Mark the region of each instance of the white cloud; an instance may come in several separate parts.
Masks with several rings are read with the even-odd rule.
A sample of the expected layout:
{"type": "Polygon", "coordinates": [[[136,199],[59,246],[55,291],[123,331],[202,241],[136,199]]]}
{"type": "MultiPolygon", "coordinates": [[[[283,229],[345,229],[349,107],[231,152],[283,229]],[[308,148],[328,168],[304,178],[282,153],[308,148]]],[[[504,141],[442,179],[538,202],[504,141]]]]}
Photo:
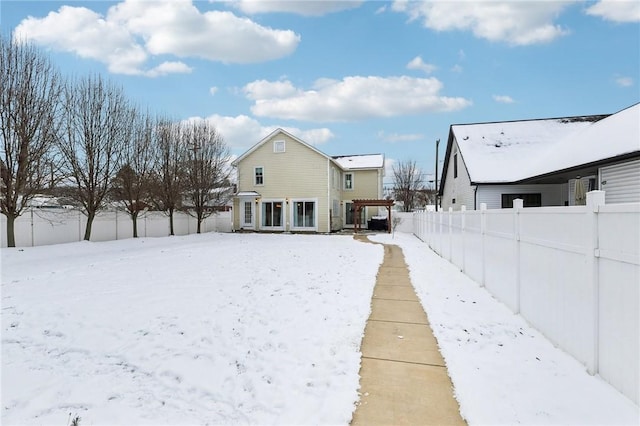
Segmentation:
{"type": "Polygon", "coordinates": [[[211,88],[210,86],[209,92],[212,96],[216,94],[218,91],[218,87],[212,86],[211,88]]]}
{"type": "Polygon", "coordinates": [[[410,69],[422,70],[423,71],[427,74],[431,74],[432,72],[436,70],[437,66],[427,63],[425,63],[421,57],[419,56],[418,56],[413,59],[407,64],[407,68],[410,69]]]}
{"type": "Polygon", "coordinates": [[[311,90],[298,89],[289,81],[270,82],[262,80],[247,84],[244,89],[247,98],[256,101],[250,110],[257,116],[320,122],[352,121],[369,118],[391,117],[395,116],[460,110],[471,105],[471,101],[460,97],[448,97],[440,94],[443,84],[435,78],[415,78],[404,76],[397,77],[351,76],[340,80],[320,79],[311,90]]]}
{"type": "Polygon", "coordinates": [[[510,104],[515,102],[510,96],[502,95],[493,95],[492,97],[494,100],[495,101],[499,103],[510,104]]]}
{"type": "Polygon", "coordinates": [[[636,1],[622,0],[601,0],[585,10],[588,15],[597,16],[610,21],[626,23],[631,22],[640,22],[640,2],[636,1]]]}
{"type": "Polygon", "coordinates": [[[227,63],[254,63],[272,60],[289,55],[296,49],[300,41],[300,36],[289,30],[278,30],[262,26],[246,18],[239,17],[229,12],[219,11],[200,12],[190,1],[160,0],[151,2],[126,0],[110,7],[105,17],[85,7],[62,6],[57,12],[52,12],[43,18],[28,17],[15,28],[16,37],[26,39],[59,50],[73,53],[81,57],[97,60],[107,64],[110,72],[123,74],[155,76],[176,72],[182,73],[191,71],[189,67],[181,62],[167,61],[154,68],[146,64],[153,56],[168,55],[182,58],[195,57],[227,63]]]}
{"type": "Polygon", "coordinates": [[[628,87],[633,86],[634,82],[633,78],[629,77],[621,76],[619,76],[615,78],[615,80],[616,84],[621,87],[628,87]]]}
{"type": "Polygon", "coordinates": [[[379,131],[377,135],[379,139],[383,140],[385,142],[395,143],[400,142],[409,142],[423,139],[425,135],[421,134],[401,134],[395,133],[387,134],[383,131],[379,131]]]}
{"type": "Polygon", "coordinates": [[[182,62],[172,61],[167,61],[148,71],[144,74],[150,77],[164,76],[165,75],[179,73],[191,73],[192,69],[188,66],[182,62]]]}
{"type": "MultiPolygon", "coordinates": [[[[276,129],[281,128],[308,143],[312,145],[319,145],[328,141],[334,138],[334,134],[327,128],[320,128],[305,130],[293,127],[281,126],[264,126],[258,121],[245,115],[241,115],[233,117],[214,114],[214,115],[204,118],[212,123],[223,136],[227,144],[233,149],[247,149],[257,143],[276,129]]],[[[193,117],[192,119],[200,119],[200,117],[193,117]]]]}
{"type": "Polygon", "coordinates": [[[474,0],[460,1],[413,2],[395,0],[392,6],[392,10],[407,14],[411,20],[421,20],[425,27],[437,31],[449,31],[453,30],[472,31],[476,37],[498,42],[504,42],[514,45],[526,45],[549,42],[568,33],[566,29],[554,24],[554,20],[563,9],[570,6],[572,2],[524,1],[480,1],[474,0]]]}
{"type": "Polygon", "coordinates": [[[272,13],[290,13],[305,16],[319,16],[360,7],[363,1],[359,0],[342,0],[334,1],[330,0],[316,1],[268,0],[237,0],[229,3],[247,14],[272,13]]]}
{"type": "Polygon", "coordinates": [[[451,69],[452,72],[457,73],[462,73],[463,71],[463,67],[458,64],[455,64],[451,69]]]}

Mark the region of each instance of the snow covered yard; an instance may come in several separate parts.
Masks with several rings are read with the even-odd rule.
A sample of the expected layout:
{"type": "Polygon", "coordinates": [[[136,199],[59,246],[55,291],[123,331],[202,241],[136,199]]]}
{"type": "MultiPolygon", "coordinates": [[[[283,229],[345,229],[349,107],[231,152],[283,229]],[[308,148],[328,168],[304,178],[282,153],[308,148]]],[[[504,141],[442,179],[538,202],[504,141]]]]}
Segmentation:
{"type": "Polygon", "coordinates": [[[521,317],[516,315],[453,265],[436,254],[425,244],[411,234],[397,233],[393,237],[385,234],[372,235],[371,240],[400,245],[410,270],[410,277],[428,317],[455,388],[455,394],[461,408],[461,413],[470,425],[640,425],[640,411],[632,402],[607,384],[599,377],[589,375],[584,366],[561,350],[555,347],[521,317]]]}
{"type": "Polygon", "coordinates": [[[2,424],[66,425],[69,413],[80,416],[83,424],[348,424],[358,397],[359,346],[367,317],[376,274],[383,257],[382,246],[358,243],[349,236],[317,236],[238,234],[205,234],[185,237],[134,239],[100,243],[80,243],[2,250],[2,424]]]}

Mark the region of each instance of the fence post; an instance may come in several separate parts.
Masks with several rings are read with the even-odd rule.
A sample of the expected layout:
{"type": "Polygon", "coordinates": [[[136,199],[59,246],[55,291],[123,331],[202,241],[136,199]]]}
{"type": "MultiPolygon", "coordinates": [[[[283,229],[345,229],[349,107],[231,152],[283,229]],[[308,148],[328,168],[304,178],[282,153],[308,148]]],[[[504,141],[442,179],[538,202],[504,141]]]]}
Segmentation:
{"type": "Polygon", "coordinates": [[[453,212],[453,208],[449,207],[448,212],[448,237],[449,243],[448,245],[449,247],[448,259],[451,263],[452,259],[452,238],[453,240],[452,231],[453,212]]]}
{"type": "Polygon", "coordinates": [[[31,247],[34,247],[34,221],[33,206],[31,206],[30,209],[31,230],[31,247]]]}
{"type": "Polygon", "coordinates": [[[461,209],[461,238],[462,260],[462,272],[466,274],[466,267],[465,262],[466,258],[465,254],[466,248],[465,242],[466,222],[466,206],[462,204],[461,209]]]}
{"type": "Polygon", "coordinates": [[[482,270],[481,275],[481,286],[485,286],[486,277],[485,276],[486,267],[485,248],[486,219],[486,215],[487,205],[486,203],[480,203],[480,215],[481,213],[480,222],[481,254],[481,266],[482,270]]]}
{"type": "Polygon", "coordinates": [[[520,312],[520,300],[521,280],[520,267],[521,263],[520,244],[520,212],[523,208],[523,199],[513,199],[514,223],[514,239],[516,259],[515,265],[516,269],[515,274],[515,306],[514,313],[519,314],[520,312]]]}
{"type": "Polygon", "coordinates": [[[591,365],[588,366],[588,371],[592,376],[599,372],[599,306],[599,266],[597,256],[599,249],[599,240],[598,235],[599,231],[598,218],[599,207],[605,204],[605,191],[591,191],[586,194],[586,206],[587,224],[590,234],[586,246],[586,251],[587,277],[588,283],[592,290],[593,330],[593,356],[591,365]]]}

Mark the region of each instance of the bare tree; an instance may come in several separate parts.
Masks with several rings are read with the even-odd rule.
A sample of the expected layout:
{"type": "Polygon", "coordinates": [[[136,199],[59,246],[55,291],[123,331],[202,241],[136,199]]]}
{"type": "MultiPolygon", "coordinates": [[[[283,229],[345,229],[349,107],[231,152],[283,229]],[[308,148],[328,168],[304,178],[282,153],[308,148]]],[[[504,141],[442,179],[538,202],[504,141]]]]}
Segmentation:
{"type": "Polygon", "coordinates": [[[393,190],[396,200],[403,202],[403,211],[410,212],[415,208],[418,201],[418,196],[424,188],[421,171],[417,166],[415,160],[399,161],[393,165],[393,171],[394,179],[393,190]]]}
{"type": "Polygon", "coordinates": [[[137,226],[138,215],[147,208],[150,192],[150,185],[153,162],[154,146],[152,141],[155,130],[155,124],[153,118],[147,113],[134,112],[133,126],[129,143],[123,147],[122,165],[113,179],[111,189],[114,200],[122,204],[125,210],[132,220],[134,238],[138,237],[137,226]]]}
{"type": "Polygon", "coordinates": [[[204,219],[215,212],[215,207],[219,205],[221,197],[221,190],[228,182],[229,173],[228,168],[229,157],[228,148],[222,136],[212,124],[204,120],[198,120],[183,124],[182,141],[186,146],[184,163],[185,179],[184,195],[187,212],[197,218],[197,233],[201,233],[201,224],[204,219]]]}
{"type": "Polygon", "coordinates": [[[174,235],[174,212],[182,207],[182,197],[183,177],[182,160],[185,156],[184,151],[185,146],[181,141],[181,125],[164,118],[157,121],[154,133],[154,162],[150,185],[152,202],[155,208],[166,213],[169,218],[170,235],[174,235]]]}
{"type": "Polygon", "coordinates": [[[53,66],[50,60],[32,45],[4,37],[0,34],[0,134],[2,145],[0,155],[0,212],[7,217],[6,231],[8,247],[15,247],[15,234],[14,227],[15,219],[20,216],[33,197],[46,187],[56,165],[52,148],[55,142],[59,125],[59,115],[61,81],[59,73],[53,66]]]}
{"type": "Polygon", "coordinates": [[[128,143],[131,132],[133,112],[121,89],[105,81],[99,76],[90,76],[78,80],[72,84],[68,84],[64,92],[64,138],[58,145],[64,159],[66,171],[74,186],[69,196],[75,200],[87,217],[84,239],[90,240],[92,225],[96,215],[100,210],[104,209],[111,182],[120,166],[123,147],[128,143]]]}

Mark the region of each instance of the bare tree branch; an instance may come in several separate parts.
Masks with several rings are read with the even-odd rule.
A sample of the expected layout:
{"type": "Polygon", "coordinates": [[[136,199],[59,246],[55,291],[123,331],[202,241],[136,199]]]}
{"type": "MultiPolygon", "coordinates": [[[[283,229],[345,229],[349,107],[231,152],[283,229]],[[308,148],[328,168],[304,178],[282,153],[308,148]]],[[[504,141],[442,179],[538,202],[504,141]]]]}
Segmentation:
{"type": "Polygon", "coordinates": [[[32,45],[0,36],[0,135],[1,139],[0,166],[0,210],[7,218],[7,246],[15,247],[14,222],[34,196],[46,188],[57,162],[52,148],[58,135],[61,85],[60,74],[53,66],[49,59],[32,45]]]}
{"type": "Polygon", "coordinates": [[[393,165],[394,184],[393,189],[395,200],[403,202],[403,211],[408,212],[412,211],[416,206],[419,199],[419,194],[424,188],[422,181],[422,172],[417,166],[414,160],[401,161],[393,165]]]}
{"type": "Polygon", "coordinates": [[[134,114],[121,89],[105,82],[99,75],[80,79],[72,84],[68,84],[64,92],[64,125],[65,129],[64,138],[57,146],[64,157],[67,175],[71,178],[74,188],[69,194],[80,206],[87,219],[84,239],[89,241],[93,221],[97,213],[104,208],[111,181],[120,166],[123,150],[129,143],[134,114]]]}
{"type": "Polygon", "coordinates": [[[220,189],[228,183],[229,172],[227,166],[229,157],[228,148],[221,135],[211,123],[202,120],[183,123],[182,142],[189,148],[185,150],[186,156],[184,160],[185,180],[184,194],[187,206],[187,212],[197,219],[197,232],[201,233],[201,224],[204,219],[215,212],[215,207],[219,205],[221,197],[220,189]]]}

